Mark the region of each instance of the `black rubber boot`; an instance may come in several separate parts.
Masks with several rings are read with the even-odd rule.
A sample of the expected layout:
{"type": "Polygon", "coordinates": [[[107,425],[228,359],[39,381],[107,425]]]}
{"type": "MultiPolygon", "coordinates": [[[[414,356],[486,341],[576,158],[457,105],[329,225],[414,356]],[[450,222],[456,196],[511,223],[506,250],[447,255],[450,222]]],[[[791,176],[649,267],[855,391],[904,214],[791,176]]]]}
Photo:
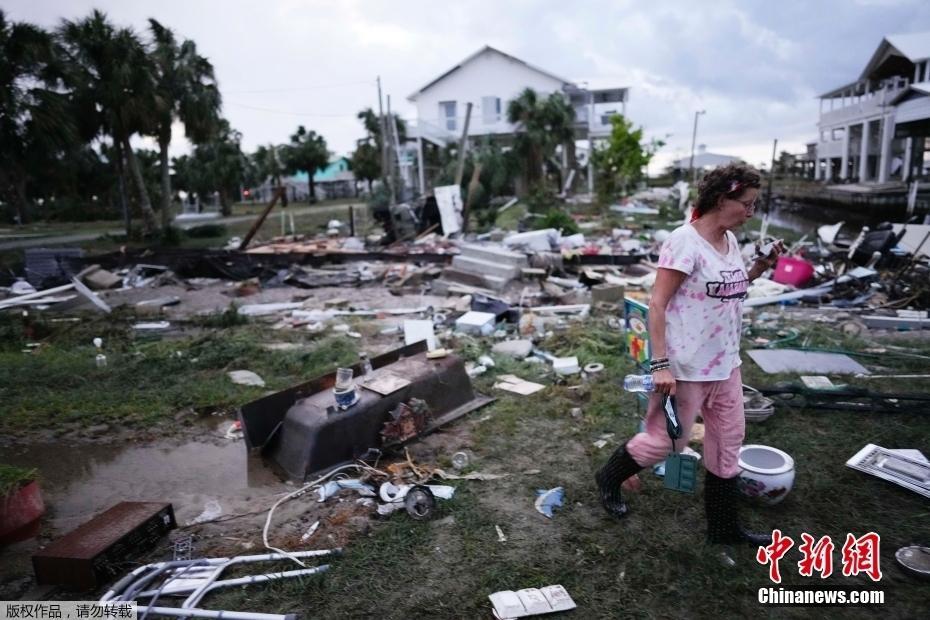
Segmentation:
{"type": "Polygon", "coordinates": [[[765,546],[771,544],[772,540],[771,534],[756,533],[745,530],[739,523],[738,510],[739,493],[736,477],[725,479],[706,471],[704,492],[705,496],[705,509],[707,521],[707,541],[712,544],[730,544],[745,543],[757,546],[765,546]]]}
{"type": "Polygon", "coordinates": [[[628,508],[621,496],[621,483],[625,480],[643,469],[626,450],[625,444],[615,450],[606,464],[594,475],[600,494],[602,504],[609,514],[617,518],[623,518],[628,512],[628,508]]]}

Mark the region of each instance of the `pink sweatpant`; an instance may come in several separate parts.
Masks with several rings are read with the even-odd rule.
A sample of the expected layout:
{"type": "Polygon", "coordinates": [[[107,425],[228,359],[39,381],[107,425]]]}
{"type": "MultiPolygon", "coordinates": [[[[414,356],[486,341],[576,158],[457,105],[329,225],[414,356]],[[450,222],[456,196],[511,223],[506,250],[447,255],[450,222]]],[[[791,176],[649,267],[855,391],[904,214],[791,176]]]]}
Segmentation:
{"type": "MultiPolygon", "coordinates": [[[[738,458],[745,432],[743,397],[740,368],[736,367],[727,380],[706,382],[676,381],[676,402],[681,425],[683,429],[682,437],[675,442],[675,451],[680,451],[687,445],[693,424],[699,413],[703,415],[705,430],[703,458],[705,468],[720,478],[730,478],[739,474],[738,458]]],[[[640,466],[648,467],[664,460],[671,451],[672,442],[667,433],[664,410],[664,394],[651,394],[647,409],[645,432],[637,433],[627,444],[627,451],[640,466]]]]}

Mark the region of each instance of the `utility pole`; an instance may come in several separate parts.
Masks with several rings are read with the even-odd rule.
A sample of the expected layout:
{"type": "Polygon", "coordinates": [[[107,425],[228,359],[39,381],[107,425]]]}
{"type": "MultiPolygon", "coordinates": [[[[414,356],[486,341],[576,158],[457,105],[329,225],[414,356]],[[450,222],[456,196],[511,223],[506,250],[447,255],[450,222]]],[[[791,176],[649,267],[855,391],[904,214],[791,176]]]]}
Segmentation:
{"type": "Polygon", "coordinates": [[[392,192],[395,197],[403,200],[402,186],[403,182],[400,173],[400,152],[395,119],[391,107],[391,96],[386,94],[387,115],[384,120],[388,130],[388,154],[392,192]]]}
{"type": "Polygon", "coordinates": [[[594,171],[593,166],[594,144],[592,132],[593,128],[594,114],[594,108],[593,93],[588,86],[589,105],[588,118],[588,156],[587,160],[588,176],[588,191],[593,201],[594,191],[594,171]]]}
{"type": "Polygon", "coordinates": [[[694,168],[694,157],[696,142],[696,136],[698,120],[699,115],[707,113],[705,110],[700,110],[695,112],[693,132],[689,170],[692,180],[692,185],[696,183],[696,172],[694,168]]]}
{"type": "Polygon", "coordinates": [[[467,144],[468,132],[472,107],[472,103],[468,101],[466,108],[466,116],[461,139],[459,145],[458,162],[455,179],[455,185],[461,185],[462,179],[464,174],[465,152],[467,144]]]}
{"type": "Polygon", "coordinates": [[[377,82],[379,113],[379,123],[381,138],[381,158],[382,182],[388,189],[391,196],[390,203],[395,204],[393,186],[388,180],[387,141],[387,127],[384,116],[381,88],[380,76],[377,76],[377,82]]]}
{"type": "Polygon", "coordinates": [[[770,208],[772,193],[773,182],[775,171],[775,161],[777,145],[778,140],[776,138],[773,142],[773,147],[771,163],[769,172],[768,189],[766,200],[765,209],[766,214],[770,213],[770,208]]]}

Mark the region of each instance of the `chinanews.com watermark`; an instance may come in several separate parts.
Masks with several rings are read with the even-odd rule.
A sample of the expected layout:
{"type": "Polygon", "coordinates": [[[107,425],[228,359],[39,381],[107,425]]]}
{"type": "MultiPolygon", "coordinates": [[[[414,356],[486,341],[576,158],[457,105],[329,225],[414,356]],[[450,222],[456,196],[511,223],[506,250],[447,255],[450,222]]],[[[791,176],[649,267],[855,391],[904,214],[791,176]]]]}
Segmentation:
{"type": "Polygon", "coordinates": [[[757,594],[757,599],[760,604],[770,606],[821,606],[858,605],[884,605],[884,591],[878,590],[847,588],[836,588],[824,589],[817,586],[803,586],[787,588],[781,587],[764,586],[759,588],[757,594]]]}
{"type": "MultiPolygon", "coordinates": [[[[885,594],[883,590],[858,587],[843,587],[820,585],[808,585],[785,587],[777,585],[782,583],[781,561],[796,542],[776,528],[772,534],[772,543],[758,548],[756,555],[757,563],[768,567],[768,578],[774,585],[760,587],[757,592],[757,603],[768,606],[808,606],[881,605],[885,603],[885,594]]],[[[877,584],[882,578],[880,563],[880,536],[873,531],[860,536],[848,532],[840,551],[840,565],[836,571],[846,577],[864,576],[877,584]]],[[[797,563],[798,572],[802,577],[825,579],[834,573],[834,544],[830,536],[823,536],[818,539],[807,533],[801,533],[801,543],[797,548],[802,557],[797,563]]]]}

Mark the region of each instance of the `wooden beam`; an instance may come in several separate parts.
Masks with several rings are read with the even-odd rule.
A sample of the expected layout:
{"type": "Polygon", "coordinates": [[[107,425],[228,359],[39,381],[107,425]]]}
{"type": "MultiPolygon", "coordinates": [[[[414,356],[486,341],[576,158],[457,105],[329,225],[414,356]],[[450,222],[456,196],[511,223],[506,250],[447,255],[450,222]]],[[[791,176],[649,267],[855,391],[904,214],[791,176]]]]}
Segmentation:
{"type": "Polygon", "coordinates": [[[239,251],[244,251],[248,246],[250,242],[261,226],[268,215],[284,192],[285,188],[281,187],[277,187],[271,200],[259,215],[246,235],[240,244],[239,251]]]}

